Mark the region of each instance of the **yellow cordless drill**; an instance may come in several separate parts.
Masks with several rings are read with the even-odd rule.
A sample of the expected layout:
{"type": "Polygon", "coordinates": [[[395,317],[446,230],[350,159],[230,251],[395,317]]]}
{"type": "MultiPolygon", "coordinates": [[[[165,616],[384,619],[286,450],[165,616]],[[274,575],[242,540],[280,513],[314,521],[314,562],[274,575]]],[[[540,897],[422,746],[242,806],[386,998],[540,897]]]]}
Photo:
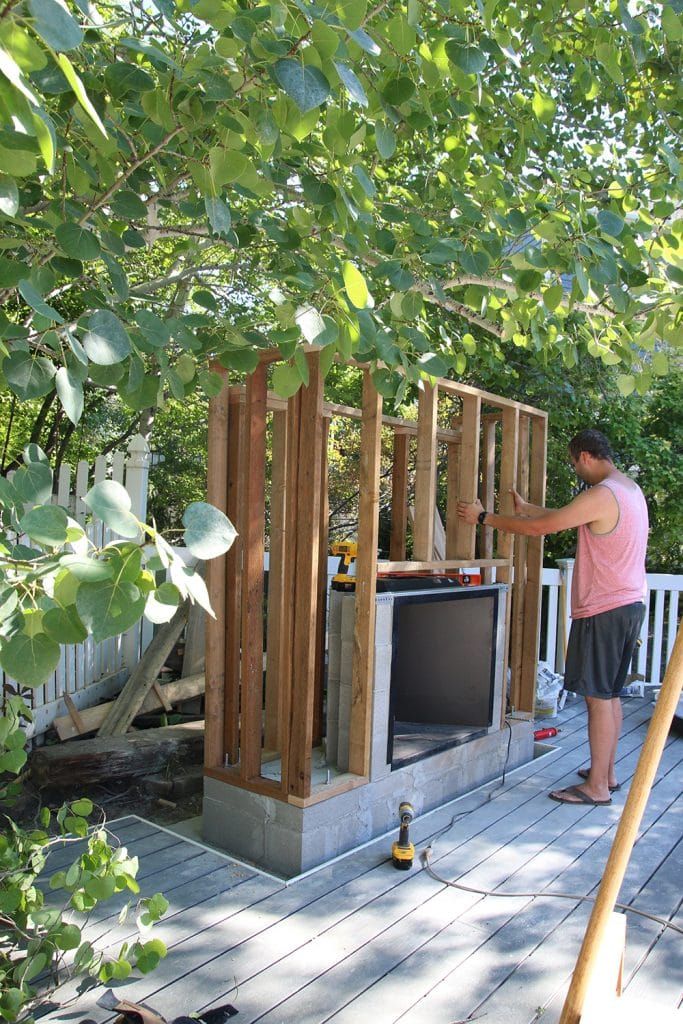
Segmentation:
{"type": "Polygon", "coordinates": [[[392,844],[392,863],[397,870],[408,870],[412,867],[415,853],[414,845],[409,838],[409,826],[414,816],[414,811],[412,805],[404,800],[399,807],[400,828],[398,840],[392,844]]]}
{"type": "Polygon", "coordinates": [[[355,587],[355,577],[350,574],[350,569],[357,557],[358,547],[356,542],[350,541],[336,542],[331,545],[330,550],[331,555],[340,557],[337,573],[335,575],[332,580],[333,584],[340,584],[347,588],[351,588],[355,587]]]}

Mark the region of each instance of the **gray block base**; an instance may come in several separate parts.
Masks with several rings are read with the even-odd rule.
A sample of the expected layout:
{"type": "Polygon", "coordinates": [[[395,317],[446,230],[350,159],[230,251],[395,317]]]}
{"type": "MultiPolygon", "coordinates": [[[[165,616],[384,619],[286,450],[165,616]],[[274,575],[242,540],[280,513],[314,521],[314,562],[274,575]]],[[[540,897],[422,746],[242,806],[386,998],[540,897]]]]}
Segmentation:
{"type": "MultiPolygon", "coordinates": [[[[417,815],[430,811],[502,774],[509,734],[505,729],[481,736],[467,743],[400,768],[362,786],[303,808],[243,790],[211,778],[204,779],[203,835],[207,841],[230,853],[283,877],[290,878],[348,851],[398,826],[398,805],[403,800],[411,801],[417,815]]],[[[533,726],[531,722],[513,721],[507,770],[517,767],[533,758],[533,726]]]]}

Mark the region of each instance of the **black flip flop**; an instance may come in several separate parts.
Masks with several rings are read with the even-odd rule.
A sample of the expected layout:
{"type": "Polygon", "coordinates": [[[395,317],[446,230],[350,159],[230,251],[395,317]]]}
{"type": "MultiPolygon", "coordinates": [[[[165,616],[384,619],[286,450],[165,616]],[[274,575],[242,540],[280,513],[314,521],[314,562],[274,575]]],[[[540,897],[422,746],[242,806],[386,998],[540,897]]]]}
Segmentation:
{"type": "MultiPolygon", "coordinates": [[[[589,769],[580,769],[576,771],[580,777],[584,779],[588,779],[589,775],[589,769]]],[[[616,785],[607,787],[611,793],[617,792],[621,790],[621,784],[617,783],[616,785]]]]}
{"type": "Polygon", "coordinates": [[[583,791],[577,786],[573,786],[560,790],[549,793],[549,797],[557,802],[565,804],[569,804],[577,806],[585,805],[598,806],[606,806],[612,803],[611,799],[605,800],[595,800],[583,791]],[[576,799],[567,799],[561,794],[567,794],[571,797],[576,797],[576,799]]]}

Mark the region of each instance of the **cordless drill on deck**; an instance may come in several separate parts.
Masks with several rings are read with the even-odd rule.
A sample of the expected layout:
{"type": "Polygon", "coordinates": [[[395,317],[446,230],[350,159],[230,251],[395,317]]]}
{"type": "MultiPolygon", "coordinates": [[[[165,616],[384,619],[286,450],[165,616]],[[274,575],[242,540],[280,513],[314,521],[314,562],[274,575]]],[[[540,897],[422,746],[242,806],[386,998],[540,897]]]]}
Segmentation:
{"type": "Polygon", "coordinates": [[[414,845],[409,838],[409,826],[414,816],[413,806],[408,802],[404,801],[399,806],[400,827],[398,840],[392,844],[392,863],[397,870],[408,870],[412,867],[415,853],[414,845]]]}

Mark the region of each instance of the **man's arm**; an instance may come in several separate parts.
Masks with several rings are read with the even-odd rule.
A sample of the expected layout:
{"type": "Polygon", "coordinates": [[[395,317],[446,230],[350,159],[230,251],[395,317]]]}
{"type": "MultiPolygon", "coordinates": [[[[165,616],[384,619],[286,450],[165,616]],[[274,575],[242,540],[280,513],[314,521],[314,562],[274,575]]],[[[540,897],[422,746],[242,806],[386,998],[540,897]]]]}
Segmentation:
{"type": "MultiPolygon", "coordinates": [[[[609,517],[614,507],[614,498],[607,487],[595,486],[581,493],[569,504],[559,509],[540,509],[536,515],[501,515],[494,513],[487,513],[485,526],[504,531],[529,536],[541,536],[558,532],[594,522],[609,517]]],[[[476,524],[480,513],[484,510],[479,499],[472,503],[458,502],[457,515],[469,524],[476,524]]]]}

